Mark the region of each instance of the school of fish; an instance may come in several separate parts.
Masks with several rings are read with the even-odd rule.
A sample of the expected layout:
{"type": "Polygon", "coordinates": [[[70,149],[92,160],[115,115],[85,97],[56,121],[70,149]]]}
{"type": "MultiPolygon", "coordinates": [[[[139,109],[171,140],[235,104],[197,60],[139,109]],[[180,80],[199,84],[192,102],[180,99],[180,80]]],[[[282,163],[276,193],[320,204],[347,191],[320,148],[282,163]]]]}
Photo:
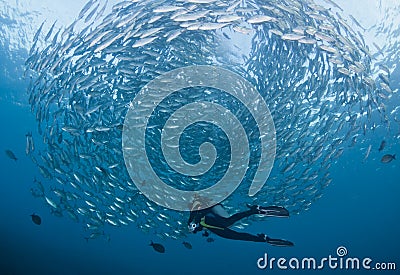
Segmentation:
{"type": "MultiPolygon", "coordinates": [[[[294,215],[306,210],[322,196],[325,188],[331,183],[330,168],[359,137],[366,134],[377,119],[385,126],[388,120],[384,102],[393,93],[389,81],[390,71],[381,65],[378,78],[373,76],[372,56],[360,32],[352,29],[357,21],[350,23],[341,16],[341,8],[330,0],[325,0],[326,6],[317,5],[311,0],[248,0],[244,1],[210,0],[138,0],[122,1],[108,9],[106,1],[89,0],[73,23],[66,27],[53,24],[48,32],[42,32],[44,22],[34,37],[34,42],[26,62],[27,74],[31,79],[29,90],[29,102],[38,124],[38,134],[28,133],[26,151],[38,167],[42,179],[36,180],[31,194],[43,200],[56,216],[67,216],[84,225],[94,238],[100,236],[106,226],[124,226],[133,224],[145,232],[152,232],[163,238],[183,238],[187,233],[186,222],[187,214],[163,208],[145,198],[130,179],[124,163],[121,139],[125,115],[134,97],[146,83],[163,73],[188,65],[213,65],[232,70],[248,80],[256,87],[269,107],[275,123],[277,142],[275,164],[266,185],[255,197],[248,197],[247,192],[258,163],[259,153],[258,131],[251,132],[253,119],[244,119],[242,106],[219,91],[199,88],[180,93],[173,98],[163,101],[158,109],[159,115],[148,125],[150,144],[160,144],[158,137],[165,122],[158,121],[184,105],[201,99],[230,107],[249,132],[252,160],[242,184],[225,202],[226,208],[236,212],[243,209],[246,203],[264,205],[282,205],[294,215]]],[[[208,126],[197,125],[200,129],[183,139],[184,152],[198,154],[199,143],[195,141],[199,132],[212,133],[208,141],[223,149],[226,135],[208,126]]],[[[221,156],[215,164],[216,175],[223,174],[230,159],[221,156]]],[[[160,175],[168,179],[169,171],[157,166],[160,175]]],[[[177,188],[181,180],[174,174],[174,183],[177,188]]],[[[244,222],[237,227],[242,228],[248,224],[244,222]]]]}

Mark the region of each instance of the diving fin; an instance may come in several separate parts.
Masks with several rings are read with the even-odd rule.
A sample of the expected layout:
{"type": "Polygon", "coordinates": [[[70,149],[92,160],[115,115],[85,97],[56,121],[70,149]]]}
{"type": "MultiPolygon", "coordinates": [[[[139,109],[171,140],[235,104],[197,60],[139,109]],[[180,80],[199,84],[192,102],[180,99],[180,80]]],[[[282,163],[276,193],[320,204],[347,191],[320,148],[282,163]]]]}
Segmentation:
{"type": "Polygon", "coordinates": [[[263,216],[280,217],[289,217],[289,212],[286,208],[278,206],[270,206],[266,207],[258,206],[257,209],[260,212],[257,214],[265,215],[263,216]]]}
{"type": "Polygon", "coordinates": [[[294,246],[294,243],[291,242],[286,240],[278,239],[274,239],[267,237],[266,238],[266,242],[274,246],[294,246]]]}

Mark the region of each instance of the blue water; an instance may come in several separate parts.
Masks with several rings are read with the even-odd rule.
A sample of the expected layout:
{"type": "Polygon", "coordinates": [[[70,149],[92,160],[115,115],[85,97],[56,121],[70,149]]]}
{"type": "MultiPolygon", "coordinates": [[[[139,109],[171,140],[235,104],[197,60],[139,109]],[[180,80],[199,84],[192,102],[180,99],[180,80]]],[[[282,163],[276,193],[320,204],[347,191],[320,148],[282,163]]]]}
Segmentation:
{"type": "MultiPolygon", "coordinates": [[[[194,245],[192,250],[186,249],[181,242],[173,240],[162,241],[155,236],[144,233],[133,224],[126,227],[106,228],[111,240],[100,238],[87,241],[83,238],[88,235],[80,225],[65,217],[61,218],[52,215],[42,201],[33,197],[30,191],[34,177],[39,175],[38,169],[25,154],[25,134],[37,128],[34,116],[30,111],[25,94],[26,84],[16,70],[16,76],[0,75],[0,126],[2,130],[0,137],[1,196],[0,203],[0,274],[276,274],[354,274],[366,274],[366,270],[332,270],[326,267],[321,271],[297,270],[279,270],[276,266],[272,269],[260,270],[256,261],[266,253],[271,257],[297,258],[312,257],[319,259],[330,256],[337,257],[336,250],[339,246],[346,246],[349,257],[372,258],[372,264],[394,262],[398,270],[385,272],[389,274],[400,274],[400,257],[398,252],[400,225],[399,217],[400,205],[400,159],[384,165],[380,162],[381,154],[377,152],[381,140],[387,137],[380,130],[373,134],[373,139],[367,142],[373,146],[369,158],[363,163],[365,148],[356,147],[346,151],[330,170],[333,180],[321,199],[311,205],[310,210],[293,216],[288,219],[270,218],[254,223],[245,229],[247,232],[258,233],[264,232],[272,237],[289,239],[296,245],[288,248],[272,247],[267,244],[225,240],[212,235],[216,242],[208,243],[199,233],[184,239],[194,245]],[[149,245],[151,240],[162,243],[166,249],[165,255],[157,253],[149,245]],[[42,217],[42,223],[39,227],[31,221],[32,212],[42,217]],[[16,162],[8,158],[3,151],[10,148],[18,158],[16,162]],[[19,105],[11,95],[18,96],[19,105]]],[[[387,150],[400,156],[400,138],[391,137],[387,150]]],[[[4,50],[0,54],[0,67],[9,71],[16,63],[6,58],[4,50]]],[[[392,83],[399,83],[400,75],[392,74],[392,83]]],[[[390,104],[396,106],[400,102],[391,100],[390,104]]],[[[236,205],[240,209],[244,209],[245,205],[236,205]]]]}
{"type": "MultiPolygon", "coordinates": [[[[2,197],[0,201],[1,216],[0,269],[2,274],[201,274],[256,274],[271,273],[271,270],[258,270],[256,262],[266,252],[272,257],[312,257],[319,258],[326,257],[330,254],[335,256],[337,247],[341,245],[345,246],[352,257],[369,257],[375,261],[400,263],[398,254],[400,225],[398,218],[400,186],[399,177],[399,165],[397,160],[388,165],[380,164],[377,151],[381,137],[376,138],[374,151],[366,163],[362,163],[362,153],[354,150],[346,153],[332,169],[333,182],[320,200],[313,204],[310,210],[287,219],[270,219],[253,225],[246,229],[252,233],[265,232],[270,235],[289,239],[295,243],[295,247],[287,248],[272,247],[265,244],[228,241],[215,237],[215,243],[207,243],[202,237],[195,235],[188,238],[194,248],[188,251],[179,241],[165,241],[166,254],[158,254],[148,245],[154,236],[144,234],[134,226],[116,228],[111,231],[111,240],[95,239],[87,243],[84,238],[85,233],[79,225],[66,218],[58,218],[50,214],[48,208],[40,201],[32,197],[30,190],[34,176],[38,174],[37,169],[24,152],[25,133],[36,126],[35,121],[28,108],[1,101],[0,112],[2,133],[1,138],[2,149],[12,149],[19,159],[15,162],[2,153],[1,158],[1,191],[2,197]],[[42,218],[42,225],[38,226],[32,223],[29,214],[38,213],[42,218]]],[[[272,270],[284,274],[283,272],[298,273],[293,270],[287,271],[272,270]]],[[[399,143],[392,147],[394,151],[399,150],[399,143]]],[[[337,270],[331,274],[341,273],[337,270]]]]}

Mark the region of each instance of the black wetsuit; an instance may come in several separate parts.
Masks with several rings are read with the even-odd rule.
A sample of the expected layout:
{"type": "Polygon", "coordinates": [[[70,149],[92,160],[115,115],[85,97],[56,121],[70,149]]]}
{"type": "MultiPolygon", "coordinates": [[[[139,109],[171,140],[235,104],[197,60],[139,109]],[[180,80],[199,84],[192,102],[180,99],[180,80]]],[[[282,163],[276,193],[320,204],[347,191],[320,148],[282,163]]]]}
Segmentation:
{"type": "Polygon", "coordinates": [[[212,212],[212,208],[209,208],[197,211],[191,211],[188,223],[189,224],[193,222],[200,225],[192,233],[196,233],[204,228],[204,227],[217,235],[228,239],[249,241],[258,242],[266,242],[265,236],[264,234],[254,235],[247,233],[237,232],[228,228],[241,219],[251,216],[255,214],[259,214],[259,211],[253,207],[248,210],[243,212],[237,213],[227,218],[217,215],[212,212]]]}

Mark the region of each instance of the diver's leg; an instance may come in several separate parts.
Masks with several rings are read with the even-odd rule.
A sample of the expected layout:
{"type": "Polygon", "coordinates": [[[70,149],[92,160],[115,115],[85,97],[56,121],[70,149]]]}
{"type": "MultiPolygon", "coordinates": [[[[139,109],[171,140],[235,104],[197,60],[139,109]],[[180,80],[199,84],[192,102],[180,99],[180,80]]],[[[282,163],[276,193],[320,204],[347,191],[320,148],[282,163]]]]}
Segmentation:
{"type": "Polygon", "coordinates": [[[293,246],[295,245],[291,242],[286,240],[280,239],[273,239],[264,234],[260,234],[254,235],[247,233],[237,232],[232,230],[228,228],[223,229],[219,229],[209,228],[209,230],[219,236],[227,239],[238,240],[248,241],[259,242],[266,242],[274,246],[293,246]]]}
{"type": "Polygon", "coordinates": [[[251,209],[249,210],[237,213],[228,218],[226,218],[224,219],[225,227],[229,227],[231,226],[238,221],[242,219],[258,213],[258,211],[253,209],[251,209]]]}
{"type": "Polygon", "coordinates": [[[232,230],[228,228],[220,229],[209,228],[209,230],[219,236],[227,239],[238,240],[248,241],[259,242],[266,242],[265,235],[261,234],[257,235],[253,235],[248,233],[237,232],[232,230]]]}
{"type": "Polygon", "coordinates": [[[250,210],[238,213],[235,214],[227,218],[220,216],[212,215],[214,216],[206,216],[206,223],[215,226],[223,228],[229,227],[231,226],[238,221],[242,219],[258,213],[258,210],[250,209],[250,210]]]}
{"type": "Polygon", "coordinates": [[[289,213],[285,208],[277,206],[273,206],[263,207],[255,205],[253,206],[247,206],[250,208],[249,210],[237,213],[227,218],[226,217],[218,216],[212,218],[212,224],[219,227],[229,227],[231,226],[238,221],[242,219],[250,216],[256,214],[260,214],[264,216],[268,216],[287,217],[289,216],[289,213]]]}

